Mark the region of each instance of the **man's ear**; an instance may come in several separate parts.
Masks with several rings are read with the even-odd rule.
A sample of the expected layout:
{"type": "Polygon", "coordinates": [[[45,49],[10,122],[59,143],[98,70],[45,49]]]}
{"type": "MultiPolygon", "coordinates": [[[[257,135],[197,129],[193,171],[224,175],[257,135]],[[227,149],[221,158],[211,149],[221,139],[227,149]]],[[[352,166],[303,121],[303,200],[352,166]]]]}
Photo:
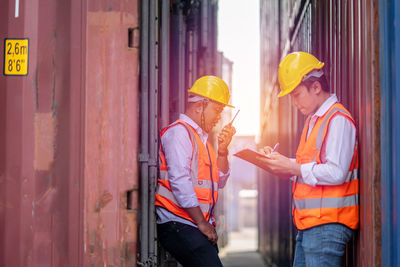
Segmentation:
{"type": "Polygon", "coordinates": [[[322,86],[320,82],[318,81],[316,81],[312,83],[311,87],[315,94],[319,94],[322,90],[322,86]]]}

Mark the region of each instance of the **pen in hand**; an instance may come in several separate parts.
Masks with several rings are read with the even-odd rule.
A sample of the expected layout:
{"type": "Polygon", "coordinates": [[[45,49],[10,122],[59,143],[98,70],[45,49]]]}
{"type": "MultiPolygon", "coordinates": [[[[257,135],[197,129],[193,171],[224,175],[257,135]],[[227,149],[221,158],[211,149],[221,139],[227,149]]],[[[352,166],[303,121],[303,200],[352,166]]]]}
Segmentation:
{"type": "Polygon", "coordinates": [[[276,143],[272,150],[269,154],[271,154],[276,150],[279,145],[279,141],[278,143],[276,143]]]}
{"type": "Polygon", "coordinates": [[[270,158],[270,155],[274,152],[275,152],[279,145],[279,142],[275,144],[275,145],[269,154],[266,155],[266,157],[270,158]]]}

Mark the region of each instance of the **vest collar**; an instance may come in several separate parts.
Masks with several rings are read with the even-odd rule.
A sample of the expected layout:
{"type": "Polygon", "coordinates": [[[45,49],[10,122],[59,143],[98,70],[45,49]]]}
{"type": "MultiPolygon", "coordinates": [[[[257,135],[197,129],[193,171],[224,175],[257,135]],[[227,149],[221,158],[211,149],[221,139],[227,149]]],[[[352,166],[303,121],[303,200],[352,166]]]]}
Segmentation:
{"type": "Polygon", "coordinates": [[[335,94],[331,94],[329,98],[325,100],[325,101],[311,117],[312,118],[314,116],[320,117],[324,115],[329,109],[331,106],[337,102],[338,102],[337,96],[335,94]]]}
{"type": "Polygon", "coordinates": [[[204,144],[205,144],[208,138],[208,134],[205,132],[203,130],[200,126],[189,117],[188,116],[184,114],[180,114],[179,119],[187,123],[188,124],[193,128],[194,128],[197,133],[204,144]]]}

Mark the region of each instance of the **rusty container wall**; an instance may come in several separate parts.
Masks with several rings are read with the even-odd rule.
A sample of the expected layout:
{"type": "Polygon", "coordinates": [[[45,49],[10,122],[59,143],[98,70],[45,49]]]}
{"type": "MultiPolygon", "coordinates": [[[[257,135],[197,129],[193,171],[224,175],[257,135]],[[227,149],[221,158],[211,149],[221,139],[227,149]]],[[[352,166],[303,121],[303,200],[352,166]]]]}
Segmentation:
{"type": "Polygon", "coordinates": [[[381,186],[380,171],[380,124],[379,45],[379,18],[377,1],[366,2],[362,1],[351,1],[345,2],[340,1],[336,2],[313,3],[316,14],[316,21],[324,21],[316,28],[317,34],[316,39],[326,40],[324,47],[312,47],[320,56],[321,60],[328,62],[330,77],[331,92],[335,92],[339,99],[352,114],[356,122],[358,134],[360,173],[360,229],[346,251],[346,266],[365,266],[371,263],[375,266],[379,266],[381,262],[381,212],[380,201],[381,197],[380,190],[381,186]]]}
{"type": "Polygon", "coordinates": [[[85,129],[85,171],[84,175],[85,201],[84,211],[85,265],[107,265],[120,266],[125,265],[134,266],[136,262],[137,224],[138,170],[137,166],[138,138],[138,65],[139,56],[138,40],[128,40],[128,37],[136,38],[134,29],[138,27],[138,1],[123,2],[119,1],[88,1],[86,21],[87,25],[86,60],[85,74],[86,78],[85,129]]]}
{"type": "MultiPolygon", "coordinates": [[[[138,84],[137,80],[138,48],[128,48],[128,29],[137,27],[137,1],[126,2],[106,1],[72,1],[4,1],[0,10],[0,33],[2,45],[5,38],[29,38],[29,72],[27,76],[1,76],[0,83],[0,194],[0,266],[84,266],[90,264],[127,265],[134,266],[136,258],[136,236],[137,138],[138,119],[137,100],[138,84]],[[128,207],[126,201],[127,194],[131,200],[128,207]],[[19,12],[17,17],[16,6],[17,2],[19,12]]],[[[4,56],[2,51],[1,58],[3,66],[4,56]]]]}
{"type": "Polygon", "coordinates": [[[81,18],[83,10],[81,4],[76,1],[67,2],[41,1],[2,1],[0,24],[2,73],[0,78],[1,104],[0,112],[1,132],[0,149],[1,153],[0,174],[1,189],[0,200],[0,266],[79,266],[83,258],[83,193],[82,189],[83,149],[81,145],[83,130],[82,108],[83,72],[82,63],[84,59],[81,44],[83,36],[81,18]],[[27,76],[3,76],[4,38],[29,38],[29,71],[27,76]]]}
{"type": "MultiPolygon", "coordinates": [[[[277,102],[276,95],[279,90],[277,82],[278,62],[289,52],[300,50],[311,52],[327,63],[325,67],[331,87],[331,92],[336,93],[340,101],[348,108],[355,118],[358,132],[360,155],[361,182],[360,211],[361,221],[360,230],[347,249],[345,262],[345,266],[365,266],[372,262],[378,267],[381,261],[380,250],[381,239],[380,188],[380,168],[379,73],[378,20],[379,16],[376,1],[369,2],[361,1],[289,1],[282,1],[278,4],[262,0],[261,21],[261,72],[262,82],[261,95],[262,129],[260,145],[272,145],[278,137],[281,144],[281,152],[293,157],[295,152],[304,120],[291,105],[289,97],[284,97],[277,102]],[[279,44],[275,43],[279,35],[279,44]],[[279,21],[279,28],[274,22],[279,21]]],[[[284,258],[292,259],[294,252],[294,235],[296,231],[289,226],[290,215],[289,185],[264,172],[260,172],[260,184],[263,191],[260,196],[260,205],[264,205],[260,212],[260,251],[266,261],[272,264],[287,264],[284,258]],[[281,228],[285,228],[286,232],[282,234],[281,228]]]]}
{"type": "MultiPolygon", "coordinates": [[[[5,237],[4,235],[5,231],[5,227],[6,219],[5,221],[6,209],[5,205],[6,203],[6,185],[5,181],[6,173],[6,159],[7,155],[6,148],[6,138],[7,134],[5,128],[6,130],[6,112],[7,108],[6,103],[7,103],[6,98],[7,95],[6,88],[7,83],[5,78],[1,75],[0,82],[0,147],[0,235],[1,239],[0,248],[0,265],[3,266],[5,265],[5,237]]],[[[9,5],[7,0],[3,5],[3,6],[0,10],[0,32],[1,40],[5,39],[5,35],[8,31],[8,25],[6,22],[6,17],[8,21],[9,5]]],[[[4,52],[0,52],[0,59],[2,63],[4,60],[4,52]]],[[[2,67],[2,72],[4,67],[2,67]]]]}

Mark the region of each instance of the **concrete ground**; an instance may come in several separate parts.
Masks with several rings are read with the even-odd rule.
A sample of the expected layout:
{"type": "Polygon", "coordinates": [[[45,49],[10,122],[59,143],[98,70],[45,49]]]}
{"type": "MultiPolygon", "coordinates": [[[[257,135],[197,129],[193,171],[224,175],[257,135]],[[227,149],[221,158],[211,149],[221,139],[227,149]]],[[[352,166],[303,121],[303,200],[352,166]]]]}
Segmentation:
{"type": "Polygon", "coordinates": [[[227,246],[221,249],[219,255],[222,261],[224,267],[240,267],[244,266],[251,267],[264,267],[266,266],[257,251],[257,228],[244,228],[237,232],[230,232],[228,239],[229,241],[227,246]]]}

